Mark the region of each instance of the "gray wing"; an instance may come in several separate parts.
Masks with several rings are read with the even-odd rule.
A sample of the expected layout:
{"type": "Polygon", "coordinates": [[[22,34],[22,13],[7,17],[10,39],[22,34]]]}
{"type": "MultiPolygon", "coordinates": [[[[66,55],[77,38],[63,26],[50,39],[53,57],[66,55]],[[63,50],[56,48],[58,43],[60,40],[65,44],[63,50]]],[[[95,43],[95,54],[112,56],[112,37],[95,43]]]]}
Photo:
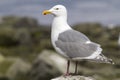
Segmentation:
{"type": "Polygon", "coordinates": [[[56,46],[57,47],[61,49],[61,50],[67,54],[67,56],[71,57],[69,58],[82,57],[87,57],[94,53],[97,49],[99,46],[98,44],[94,43],[85,44],[87,43],[85,42],[90,40],[83,34],[73,30],[71,30],[73,31],[69,30],[65,32],[64,32],[59,35],[58,40],[55,42],[56,46]]]}
{"type": "Polygon", "coordinates": [[[58,40],[60,40],[64,42],[74,42],[81,41],[79,42],[83,43],[87,41],[90,41],[87,36],[86,37],[83,33],[73,30],[68,30],[60,34],[59,35],[58,40]]]}

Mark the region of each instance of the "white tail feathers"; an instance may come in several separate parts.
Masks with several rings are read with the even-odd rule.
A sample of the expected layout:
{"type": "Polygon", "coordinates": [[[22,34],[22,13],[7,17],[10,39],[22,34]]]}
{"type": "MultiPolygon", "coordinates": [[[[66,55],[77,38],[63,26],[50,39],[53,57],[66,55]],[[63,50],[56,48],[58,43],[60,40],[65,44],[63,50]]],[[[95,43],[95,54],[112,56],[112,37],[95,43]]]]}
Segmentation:
{"type": "Polygon", "coordinates": [[[100,62],[101,63],[105,63],[114,64],[114,62],[112,61],[113,60],[106,57],[102,54],[98,55],[97,57],[90,61],[100,62]]]}

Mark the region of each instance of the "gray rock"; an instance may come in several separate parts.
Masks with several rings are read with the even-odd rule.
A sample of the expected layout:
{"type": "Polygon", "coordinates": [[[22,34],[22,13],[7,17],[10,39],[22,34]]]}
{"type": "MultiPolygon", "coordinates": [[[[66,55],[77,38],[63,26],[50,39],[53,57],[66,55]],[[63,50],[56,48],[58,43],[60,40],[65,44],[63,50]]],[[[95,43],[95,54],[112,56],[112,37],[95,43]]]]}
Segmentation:
{"type": "Polygon", "coordinates": [[[30,70],[31,66],[28,62],[26,62],[20,58],[10,57],[2,57],[1,59],[0,66],[0,80],[3,80],[1,78],[14,79],[19,75],[17,74],[22,74],[26,73],[30,70]]]}
{"type": "Polygon", "coordinates": [[[49,80],[54,77],[60,75],[61,73],[54,63],[54,60],[52,58],[53,55],[55,55],[55,53],[51,51],[44,51],[41,53],[40,54],[34,62],[32,67],[29,73],[30,79],[31,80],[49,80]]]}
{"type": "Polygon", "coordinates": [[[0,62],[2,62],[5,58],[1,53],[0,56],[0,62]]]}
{"type": "Polygon", "coordinates": [[[65,76],[67,77],[61,76],[50,80],[96,80],[90,77],[80,76],[79,75],[73,76],[69,75],[71,76],[65,76]]]}
{"type": "MultiPolygon", "coordinates": [[[[49,80],[53,78],[62,75],[60,74],[65,74],[66,70],[66,67],[67,59],[64,58],[56,53],[52,51],[46,50],[45,50],[41,53],[40,54],[34,62],[31,70],[29,74],[30,78],[30,80],[49,80]]],[[[75,67],[74,63],[71,62],[70,71],[70,72],[74,72],[74,65],[75,67]]],[[[79,70],[79,65],[78,68],[79,70]]],[[[66,80],[68,80],[67,78],[66,80]]]]}
{"type": "MultiPolygon", "coordinates": [[[[64,74],[66,70],[67,65],[66,67],[67,61],[67,60],[68,59],[64,58],[57,53],[54,52],[49,50],[45,50],[41,53],[40,54],[37,59],[40,60],[41,60],[47,64],[51,65],[52,66],[57,69],[60,73],[64,74]]],[[[74,63],[71,62],[71,67],[70,68],[71,72],[74,71],[74,63]]],[[[37,60],[36,59],[36,61],[37,61],[37,60]]]]}
{"type": "Polygon", "coordinates": [[[9,60],[13,60],[14,62],[10,67],[7,72],[6,75],[8,78],[12,79],[16,77],[18,75],[16,74],[22,73],[23,73],[23,74],[28,72],[30,70],[31,66],[30,64],[26,62],[19,58],[9,58],[9,60]]]}

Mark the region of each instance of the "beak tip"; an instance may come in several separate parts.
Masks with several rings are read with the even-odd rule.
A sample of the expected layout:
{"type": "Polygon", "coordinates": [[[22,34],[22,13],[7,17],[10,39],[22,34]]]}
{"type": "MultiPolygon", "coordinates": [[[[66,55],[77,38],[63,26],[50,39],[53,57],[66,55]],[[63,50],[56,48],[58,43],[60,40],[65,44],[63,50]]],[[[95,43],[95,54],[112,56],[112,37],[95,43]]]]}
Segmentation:
{"type": "Polygon", "coordinates": [[[43,12],[42,15],[46,15],[47,14],[43,12]]]}
{"type": "Polygon", "coordinates": [[[52,13],[48,10],[45,10],[41,13],[44,15],[50,14],[52,13]]]}
{"type": "Polygon", "coordinates": [[[43,15],[46,15],[46,13],[43,13],[43,15]]]}

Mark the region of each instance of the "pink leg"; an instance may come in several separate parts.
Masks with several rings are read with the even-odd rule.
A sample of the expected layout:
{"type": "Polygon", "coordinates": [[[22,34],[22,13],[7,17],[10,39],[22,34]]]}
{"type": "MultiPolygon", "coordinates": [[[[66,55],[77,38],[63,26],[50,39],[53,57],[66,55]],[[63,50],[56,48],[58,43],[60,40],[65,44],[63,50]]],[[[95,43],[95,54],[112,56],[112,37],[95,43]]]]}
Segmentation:
{"type": "Polygon", "coordinates": [[[69,72],[70,60],[68,60],[67,63],[67,70],[65,76],[69,76],[69,72]]]}
{"type": "Polygon", "coordinates": [[[77,74],[77,67],[78,61],[76,61],[75,69],[75,73],[73,74],[77,74]]]}

